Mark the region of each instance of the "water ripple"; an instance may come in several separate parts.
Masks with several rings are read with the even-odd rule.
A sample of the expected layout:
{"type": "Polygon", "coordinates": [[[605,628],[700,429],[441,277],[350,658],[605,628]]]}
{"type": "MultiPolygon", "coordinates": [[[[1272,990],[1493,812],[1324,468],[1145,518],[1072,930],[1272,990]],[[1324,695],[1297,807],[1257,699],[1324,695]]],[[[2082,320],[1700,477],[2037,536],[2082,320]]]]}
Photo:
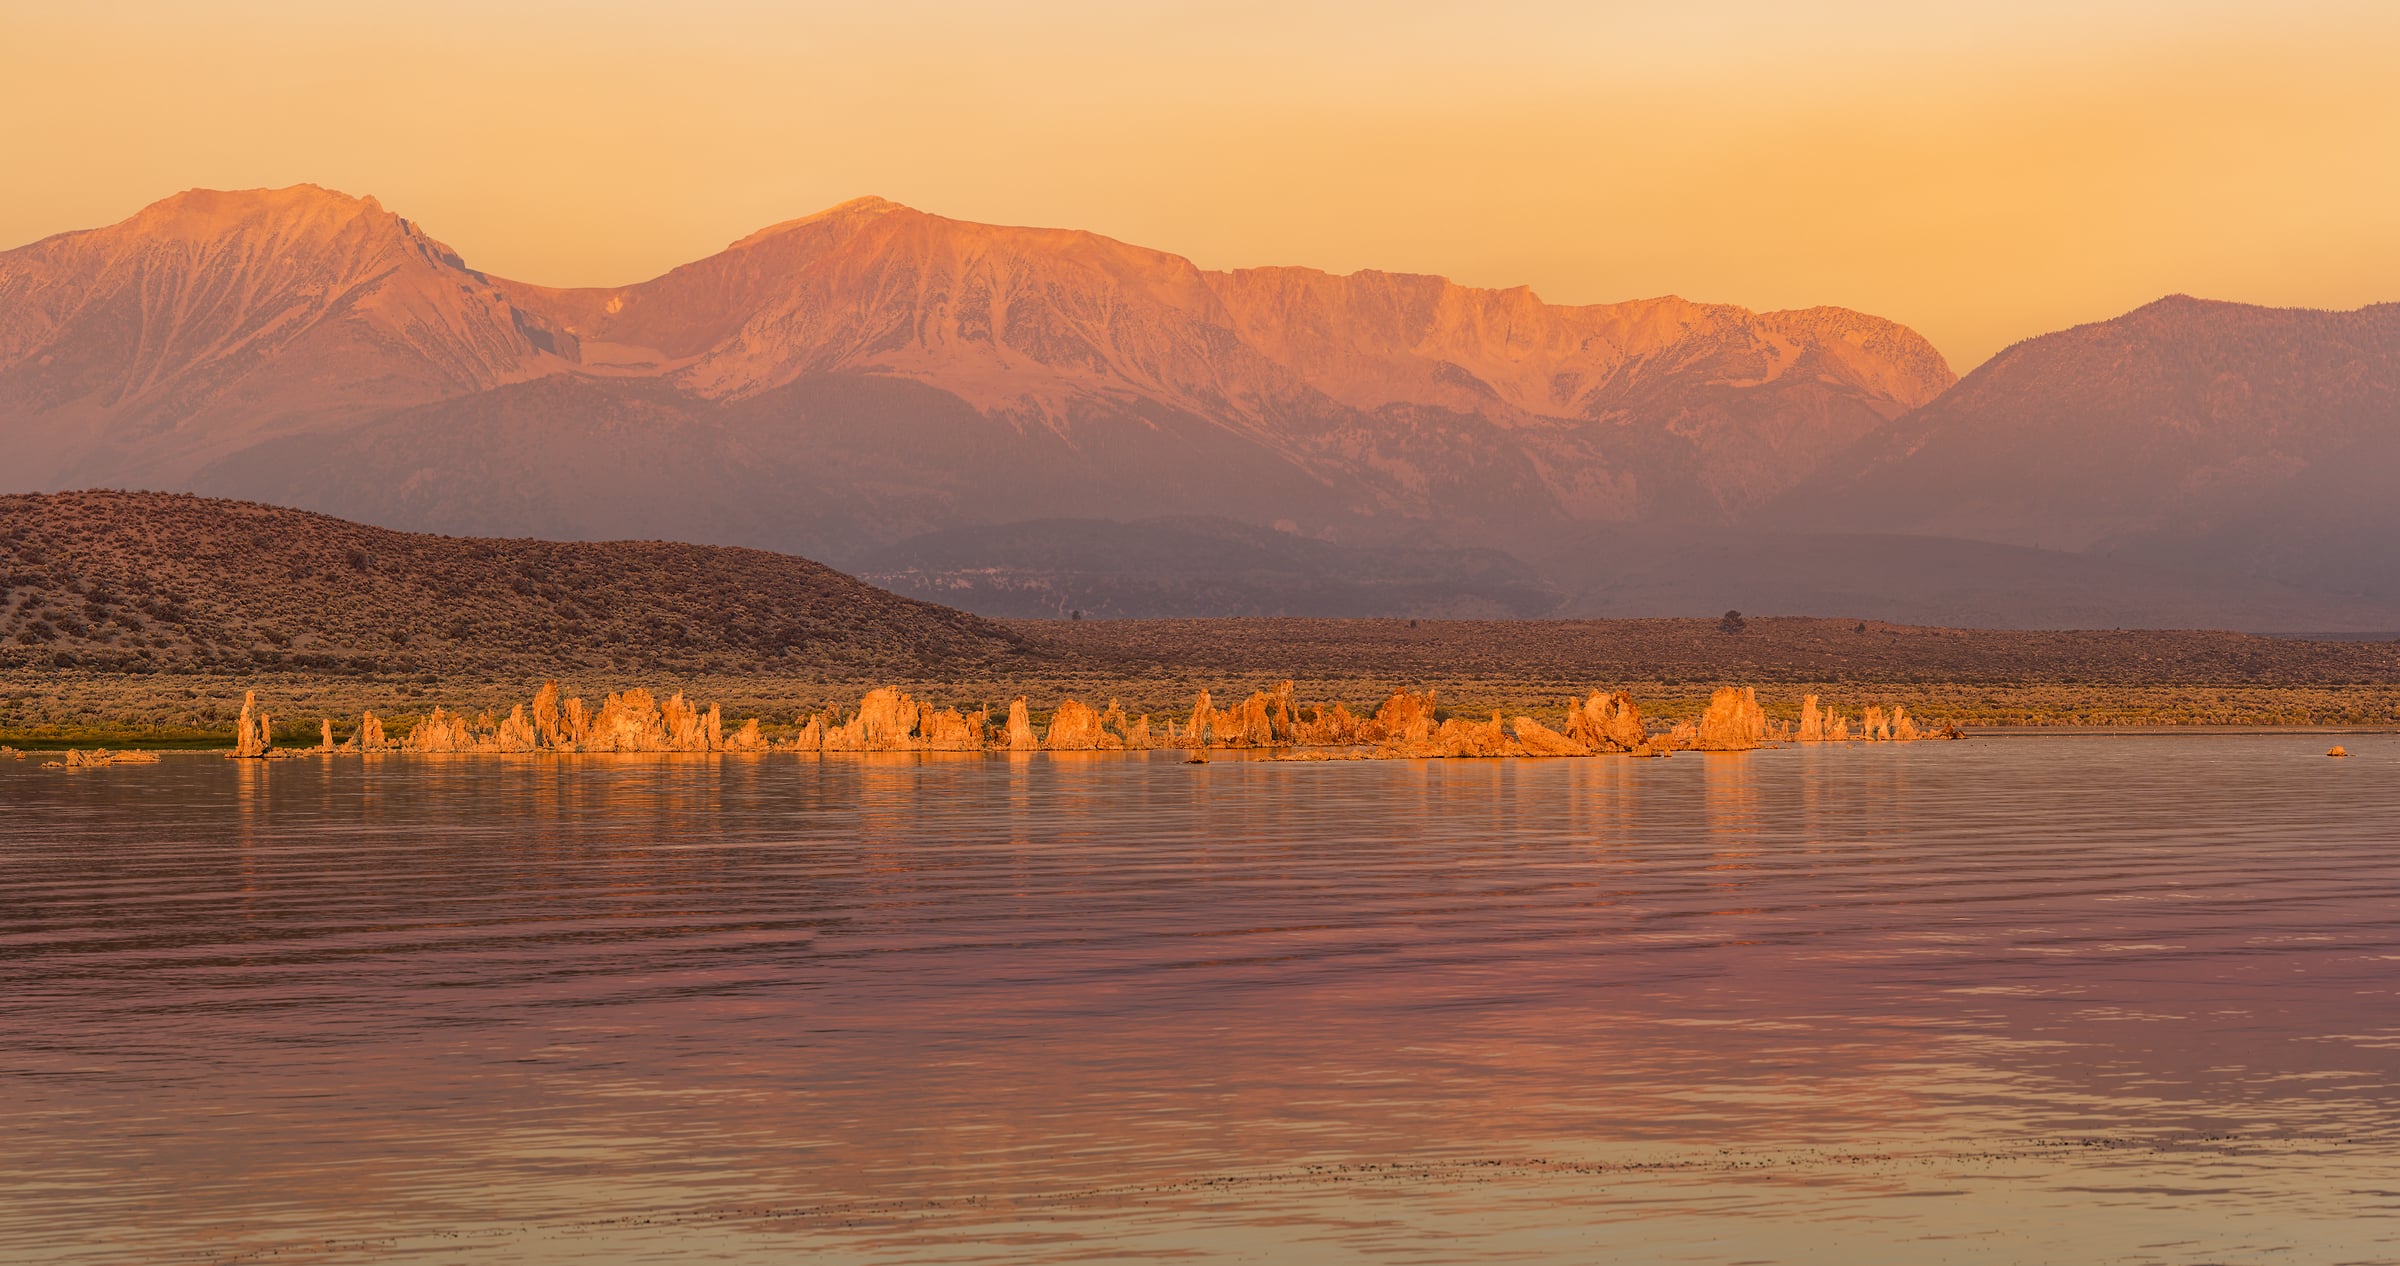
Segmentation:
{"type": "Polygon", "coordinates": [[[2365,736],[2337,763],[2306,736],[2039,739],[1642,761],[1292,763],[1124,758],[407,760],[238,764],[201,756],[76,775],[0,764],[0,1258],[51,1262],[832,1260],[1785,1261],[2400,1261],[2400,1022],[2399,739],[2365,736]]]}

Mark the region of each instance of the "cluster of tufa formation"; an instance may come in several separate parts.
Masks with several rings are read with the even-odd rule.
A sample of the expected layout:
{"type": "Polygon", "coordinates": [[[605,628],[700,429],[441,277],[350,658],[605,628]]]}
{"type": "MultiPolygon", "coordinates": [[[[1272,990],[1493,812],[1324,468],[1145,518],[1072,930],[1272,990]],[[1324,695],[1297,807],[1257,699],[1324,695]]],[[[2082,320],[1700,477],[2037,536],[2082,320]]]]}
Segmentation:
{"type": "Polygon", "coordinates": [[[1025,697],[1012,699],[1003,719],[986,710],[937,710],[892,687],[872,691],[848,715],[834,708],[810,717],[793,739],[775,743],[774,749],[822,752],[961,751],[1102,751],[1325,748],[1367,749],[1361,755],[1401,758],[1579,756],[1619,753],[1654,756],[1677,750],[1745,751],[1776,737],[1751,689],[1721,689],[1702,718],[1661,735],[1650,734],[1629,694],[1594,691],[1585,700],[1567,700],[1564,729],[1555,729],[1527,715],[1476,720],[1442,715],[1433,692],[1395,691],[1371,716],[1359,717],[1342,704],[1301,705],[1288,679],[1230,706],[1218,706],[1207,691],[1200,691],[1185,721],[1129,714],[1113,699],[1104,712],[1072,697],[1057,706],[1046,729],[1037,732],[1025,697]]]}
{"type": "MultiPolygon", "coordinates": [[[[725,732],[719,705],[711,703],[704,712],[678,692],[659,702],[648,690],[637,688],[607,695],[597,710],[588,709],[581,697],[562,698],[556,682],[545,682],[528,706],[516,704],[505,718],[497,718],[488,710],[472,718],[437,707],[400,742],[401,750],[414,753],[630,753],[764,751],[768,747],[754,718],[730,734],[725,732]]],[[[381,727],[370,713],[361,724],[360,747],[371,730],[380,741],[381,727]]]]}
{"type": "Polygon", "coordinates": [[[1675,726],[1666,737],[1666,745],[1677,750],[1710,751],[1742,751],[1758,747],[1775,736],[1753,689],[1727,687],[1717,690],[1701,717],[1675,726]]]}
{"type": "Polygon", "coordinates": [[[711,704],[703,712],[677,692],[661,702],[643,688],[608,694],[596,711],[578,697],[562,698],[556,682],[545,682],[529,705],[516,704],[504,719],[487,710],[473,717],[438,706],[396,743],[387,736],[381,720],[369,710],[348,739],[337,742],[332,720],[321,720],[319,745],[311,749],[275,749],[266,714],[258,707],[255,692],[247,693],[236,728],[233,758],[259,758],[400,751],[422,754],[451,753],[721,752],[764,751],[769,747],[755,718],[726,734],[719,706],[711,704]]]}
{"type": "Polygon", "coordinates": [[[1399,757],[1587,756],[1612,752],[1654,755],[1660,750],[1644,730],[1639,713],[1628,694],[1593,691],[1586,700],[1567,700],[1565,728],[1558,731],[1524,714],[1507,721],[1496,711],[1487,722],[1438,715],[1432,691],[1420,696],[1402,691],[1389,698],[1365,728],[1374,732],[1361,739],[1378,744],[1376,755],[1399,757]]]}
{"type": "MultiPolygon", "coordinates": [[[[1855,731],[1846,716],[1821,710],[1818,695],[1806,695],[1795,741],[1805,743],[1860,741],[1910,742],[1925,737],[1903,708],[1894,705],[1888,715],[1878,706],[1867,706],[1855,731]]],[[[1962,737],[1954,725],[1944,727],[1937,737],[1952,739],[1962,737]]]]}
{"type": "Polygon", "coordinates": [[[256,759],[266,758],[272,750],[272,739],[268,716],[259,708],[255,691],[247,691],[237,722],[233,758],[256,759]]]}
{"type": "MultiPolygon", "coordinates": [[[[43,762],[43,768],[76,770],[121,765],[156,764],[160,759],[155,753],[136,751],[112,751],[102,748],[89,751],[70,749],[62,760],[43,762]]],[[[12,753],[14,749],[0,749],[12,753]]]]}
{"type": "MultiPolygon", "coordinates": [[[[810,717],[797,736],[777,747],[819,752],[978,751],[988,746],[989,709],[963,714],[954,708],[937,711],[929,704],[920,704],[898,688],[882,688],[867,693],[855,714],[846,719],[831,709],[810,717]]],[[[1022,731],[1030,749],[1031,727],[1025,722],[1022,698],[1010,716],[1011,737],[1022,731]]]]}
{"type": "Polygon", "coordinates": [[[1700,716],[1654,735],[1629,693],[1593,691],[1583,700],[1567,699],[1560,729],[1527,715],[1477,720],[1444,714],[1431,692],[1394,691],[1370,716],[1360,717],[1341,705],[1302,705],[1288,679],[1224,708],[1200,691],[1185,721],[1129,714],[1113,698],[1103,711],[1071,697],[1055,708],[1045,729],[1036,730],[1026,697],[1015,697],[1000,717],[988,706],[968,711],[921,702],[895,686],[871,690],[854,709],[827,708],[806,718],[789,737],[769,741],[753,717],[728,734],[717,704],[701,709],[676,692],[662,702],[642,688],[608,695],[596,711],[547,681],[529,704],[515,704],[504,718],[488,710],[473,716],[437,707],[395,744],[371,711],[347,740],[337,743],[332,721],[324,720],[316,748],[274,750],[267,719],[253,692],[244,698],[233,755],[242,758],[398,751],[413,753],[1024,752],[1342,748],[1361,756],[1395,758],[1488,757],[1660,756],[1676,751],[1743,752],[1773,741],[1913,740],[1922,736],[1903,710],[1867,707],[1855,732],[1848,718],[1822,711],[1816,695],[1807,695],[1796,732],[1769,722],[1752,688],[1720,688],[1700,716]]]}

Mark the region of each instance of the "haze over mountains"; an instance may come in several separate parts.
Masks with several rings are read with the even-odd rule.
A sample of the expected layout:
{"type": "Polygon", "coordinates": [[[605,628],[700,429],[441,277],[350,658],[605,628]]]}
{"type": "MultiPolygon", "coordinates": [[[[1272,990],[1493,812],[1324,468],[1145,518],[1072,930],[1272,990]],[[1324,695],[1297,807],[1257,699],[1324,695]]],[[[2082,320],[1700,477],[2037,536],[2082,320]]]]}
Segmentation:
{"type": "Polygon", "coordinates": [[[1835,308],[1760,313],[1669,298],[1571,308],[1424,276],[1266,268],[1223,272],[1084,232],[971,225],[869,198],[759,231],[715,255],[634,286],[563,290],[489,277],[377,202],[307,187],[169,197],[125,222],[0,253],[0,491],[109,486],[191,490],[316,509],[398,528],[481,535],[670,539],[782,549],[865,571],[904,591],[995,614],[1083,606],[1107,614],[1686,614],[1728,607],[1965,623],[2206,624],[2279,629],[2400,628],[2400,580],[2378,546],[2400,478],[2400,308],[2304,314],[2180,300],[2012,347],[1960,384],[1926,340],[1888,320],[1835,308]]]}
{"type": "Polygon", "coordinates": [[[2005,350],[1936,401],[1869,436],[1793,490],[1772,521],[1969,538],[2262,576],[2338,591],[2391,597],[2400,588],[2400,309],[2397,303],[2344,312],[2272,309],[2172,296],[2118,318],[2034,338],[2005,350]]]}

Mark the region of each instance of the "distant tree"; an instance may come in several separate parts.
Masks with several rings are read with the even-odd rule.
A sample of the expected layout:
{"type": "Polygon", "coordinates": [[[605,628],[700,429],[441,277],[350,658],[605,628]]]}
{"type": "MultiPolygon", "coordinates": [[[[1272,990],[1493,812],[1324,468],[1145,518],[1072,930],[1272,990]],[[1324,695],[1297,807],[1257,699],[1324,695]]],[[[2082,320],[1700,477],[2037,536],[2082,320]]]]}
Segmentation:
{"type": "Polygon", "coordinates": [[[1083,618],[1083,612],[1079,609],[1075,609],[1071,611],[1070,617],[1072,621],[1081,621],[1083,618]]]}
{"type": "Polygon", "coordinates": [[[1746,629],[1747,622],[1738,610],[1728,610],[1719,621],[1719,628],[1722,633],[1730,635],[1743,633],[1746,629]]]}

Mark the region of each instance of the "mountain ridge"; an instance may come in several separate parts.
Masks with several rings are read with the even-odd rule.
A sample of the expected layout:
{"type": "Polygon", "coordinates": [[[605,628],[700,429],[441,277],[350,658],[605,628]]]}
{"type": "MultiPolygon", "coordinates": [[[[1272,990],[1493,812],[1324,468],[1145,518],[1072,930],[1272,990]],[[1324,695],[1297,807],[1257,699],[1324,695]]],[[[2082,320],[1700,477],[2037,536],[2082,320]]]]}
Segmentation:
{"type": "MultiPolygon", "coordinates": [[[[136,257],[178,289],[209,283],[237,297],[233,321],[275,328],[282,336],[193,367],[202,385],[178,414],[130,400],[144,373],[87,349],[110,345],[112,330],[23,329],[0,372],[47,383],[0,401],[0,433],[53,435],[17,481],[193,485],[201,472],[259,465],[252,447],[367,428],[405,411],[441,410],[540,378],[667,382],[694,419],[750,415],[794,385],[850,377],[914,381],[956,398],[981,417],[935,445],[975,449],[985,476],[1045,484],[1029,466],[1067,450],[1095,481],[1150,480],[1157,513],[1213,513],[1205,485],[1289,488],[1305,504],[1278,515],[1320,530],[1382,535],[1453,521],[1464,538],[1505,534],[1531,522],[1656,515],[1725,522],[1781,488],[1789,472],[1948,385],[1949,367],[1913,333],[1875,318],[1823,309],[1767,314],[1670,298],[1568,308],[1543,303],[1528,289],[1478,290],[1428,276],[1287,269],[1207,272],[1181,256],[1078,230],[977,225],[866,197],[764,228],[709,256],[625,287],[553,288],[486,275],[376,202],[303,186],[292,190],[177,194],[117,225],[63,236],[96,247],[97,260],[60,259],[45,242],[0,255],[0,277],[48,293],[109,291],[114,259],[136,257]],[[160,253],[158,239],[243,243],[253,224],[334,226],[377,245],[371,271],[323,236],[296,235],[306,250],[160,253]],[[1296,329],[1325,309],[1395,316],[1384,330],[1296,329]],[[50,383],[51,344],[73,344],[92,372],[50,383]],[[1320,349],[1347,346],[1339,372],[1320,349]]],[[[206,313],[169,306],[127,311],[114,341],[153,349],[207,341],[206,313]]],[[[413,479],[475,483],[484,473],[450,468],[438,447],[421,446],[383,465],[414,465],[413,479]]],[[[782,442],[767,434],[728,442],[720,460],[739,465],[782,442]]],[[[362,497],[337,468],[317,472],[329,508],[362,497]]],[[[940,519],[945,499],[899,488],[915,519],[940,519]]],[[[202,490],[247,493],[258,481],[239,473],[202,490]]],[[[1055,508],[1028,500],[993,511],[1025,518],[1055,508]]],[[[533,433],[560,420],[518,414],[507,423],[533,433]]],[[[813,549],[805,535],[756,543],[813,549]]]]}
{"type": "Polygon", "coordinates": [[[289,430],[497,386],[567,363],[559,331],[508,303],[448,247],[374,201],[298,186],[257,195],[190,191],[156,203],[117,225],[56,235],[0,255],[0,427],[33,461],[49,454],[60,473],[78,481],[128,476],[179,478],[205,460],[289,430]],[[80,426],[92,432],[86,452],[63,451],[80,426]]]}
{"type": "MultiPolygon", "coordinates": [[[[1086,591],[1188,611],[1191,595],[1262,586],[1227,609],[1279,609],[1350,565],[1431,567],[1380,593],[1528,609],[1553,592],[1573,610],[1691,602],[1742,587],[1814,610],[1872,595],[1877,566],[1892,568],[1890,617],[2179,621],[2217,611],[2247,627],[2371,627],[2400,605],[2400,562],[2378,546],[2399,533],[2400,304],[2338,312],[2258,307],[2178,296],[2011,346],[1960,380],[1928,341],[1895,321],[1832,306],[1762,311],[1665,297],[1584,306],[1380,269],[1201,268],[1186,257],[1080,230],[975,224],[867,196],[763,227],[704,257],[627,286],[555,288],[489,275],[377,200],[298,185],[277,191],[185,191],[122,220],[0,253],[0,492],[108,484],[194,491],[322,510],[416,531],[591,538],[644,536],[767,548],[860,568],[907,542],[1006,540],[1048,550],[1068,524],[1147,524],[1153,546],[1185,549],[1184,590],[1159,589],[1101,549],[1046,577],[1011,570],[1038,601],[1086,591]],[[1257,567],[1209,570],[1185,548],[1210,539],[1265,547],[1257,567]],[[1528,578],[1448,564],[1481,549],[1528,562],[1528,578]],[[1261,537],[1161,525],[1228,520],[1261,537]]],[[[1014,567],[946,545],[936,572],[1014,567]]]]}
{"type": "MultiPolygon", "coordinates": [[[[2160,541],[2206,533],[2232,515],[2274,501],[2292,481],[2348,452],[2400,434],[2400,303],[2345,310],[2270,308],[2172,294],[2116,317],[2027,339],[2000,352],[1942,396],[1841,453],[1787,495],[1788,521],[1844,529],[1875,523],[1876,528],[2162,558],[2179,555],[2160,541]]],[[[2400,460],[2381,454],[2373,464],[2381,487],[2400,491],[2400,460]]]]}

